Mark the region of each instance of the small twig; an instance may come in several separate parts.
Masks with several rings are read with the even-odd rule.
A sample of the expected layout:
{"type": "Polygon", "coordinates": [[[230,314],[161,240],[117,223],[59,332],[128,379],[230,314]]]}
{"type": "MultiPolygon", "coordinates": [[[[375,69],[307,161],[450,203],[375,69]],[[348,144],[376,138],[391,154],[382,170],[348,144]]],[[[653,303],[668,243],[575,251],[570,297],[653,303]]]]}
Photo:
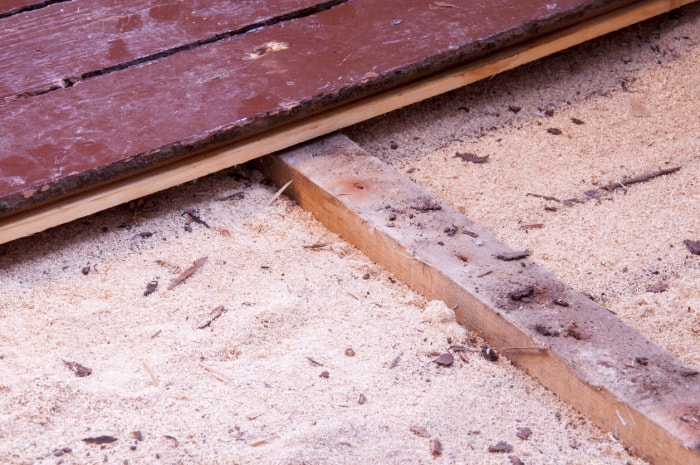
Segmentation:
{"type": "Polygon", "coordinates": [[[205,320],[196,327],[199,329],[204,329],[210,326],[212,322],[219,318],[225,310],[225,306],[218,306],[211,311],[207,319],[205,320]]]}
{"type": "Polygon", "coordinates": [[[158,380],[149,366],[147,365],[145,361],[142,361],[142,363],[143,367],[151,379],[152,383],[156,388],[159,387],[159,382],[158,380]]]}
{"type": "Polygon", "coordinates": [[[530,251],[526,249],[522,251],[506,252],[494,255],[497,259],[505,261],[510,261],[519,260],[530,256],[530,251]]]}
{"type": "Polygon", "coordinates": [[[211,229],[207,222],[202,219],[198,215],[196,211],[192,209],[189,209],[184,211],[181,216],[185,215],[189,216],[191,220],[206,227],[207,229],[211,229]]]}
{"type": "Polygon", "coordinates": [[[267,438],[254,442],[249,445],[252,447],[258,447],[267,443],[274,439],[278,438],[280,436],[276,434],[267,438]]]}
{"type": "Polygon", "coordinates": [[[231,382],[230,381],[225,375],[218,371],[207,366],[200,362],[199,361],[199,366],[205,371],[209,373],[213,376],[220,381],[227,383],[231,382]]]}
{"type": "Polygon", "coordinates": [[[263,208],[265,208],[271,205],[287,188],[293,181],[294,180],[290,180],[280,188],[264,206],[263,208]]]}
{"type": "Polygon", "coordinates": [[[611,191],[620,188],[627,189],[627,186],[634,184],[646,182],[653,179],[664,175],[674,173],[682,168],[679,166],[676,167],[668,168],[652,172],[645,173],[631,178],[620,181],[612,182],[600,189],[611,191]]]}
{"type": "Polygon", "coordinates": [[[176,286],[180,284],[190,277],[193,274],[206,263],[208,257],[205,256],[198,259],[193,263],[193,265],[180,274],[177,278],[174,279],[168,287],[167,290],[172,290],[176,286]]]}

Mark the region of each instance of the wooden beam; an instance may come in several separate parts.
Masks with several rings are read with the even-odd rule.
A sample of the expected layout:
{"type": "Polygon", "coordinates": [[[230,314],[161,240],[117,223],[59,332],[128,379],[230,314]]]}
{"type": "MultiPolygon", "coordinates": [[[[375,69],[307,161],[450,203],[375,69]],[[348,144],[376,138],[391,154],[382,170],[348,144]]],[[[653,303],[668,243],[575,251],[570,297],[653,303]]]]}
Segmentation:
{"type": "Polygon", "coordinates": [[[0,222],[0,243],[8,242],[111,207],[197,178],[311,139],[494,75],[594,38],[693,2],[693,0],[647,0],[632,4],[540,38],[508,49],[453,70],[412,83],[372,97],[363,99],[259,134],[237,142],[225,148],[211,150],[192,157],[92,188],[58,200],[2,218],[0,222]]]}
{"type": "Polygon", "coordinates": [[[439,299],[455,310],[459,322],[478,333],[511,361],[628,446],[631,452],[653,463],[681,465],[700,464],[700,382],[697,373],[620,321],[608,311],[525,258],[527,254],[514,252],[488,232],[430,193],[425,191],[344,137],[335,135],[302,146],[277,156],[265,157],[258,164],[265,174],[279,184],[294,181],[285,192],[326,225],[391,271],[415,290],[432,299],[439,299]]]}

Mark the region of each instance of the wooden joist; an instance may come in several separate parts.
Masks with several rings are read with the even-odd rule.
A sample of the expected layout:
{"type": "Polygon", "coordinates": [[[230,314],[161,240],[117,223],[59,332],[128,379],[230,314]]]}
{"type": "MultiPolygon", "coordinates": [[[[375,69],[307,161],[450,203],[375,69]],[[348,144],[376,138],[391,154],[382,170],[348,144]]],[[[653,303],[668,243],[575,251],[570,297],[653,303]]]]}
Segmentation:
{"type": "Polygon", "coordinates": [[[527,259],[527,253],[511,250],[488,232],[430,193],[417,186],[343,136],[333,135],[262,160],[257,165],[279,185],[292,181],[286,192],[330,229],[338,233],[417,291],[429,298],[442,300],[455,311],[459,322],[478,333],[510,360],[629,447],[630,451],[652,463],[681,465],[700,464],[700,380],[697,373],[620,321],[611,313],[527,259]]]}
{"type": "MultiPolygon", "coordinates": [[[[228,142],[226,148],[214,149],[216,144],[227,140],[220,126],[236,119],[231,104],[216,98],[210,101],[203,89],[188,89],[186,100],[178,100],[169,94],[159,70],[172,70],[176,65],[186,68],[190,63],[179,54],[169,58],[167,62],[155,62],[141,68],[137,67],[95,78],[55,92],[0,106],[0,118],[16,126],[6,125],[0,157],[2,170],[15,157],[20,168],[39,173],[29,188],[17,188],[15,175],[3,174],[0,178],[6,185],[0,200],[0,243],[7,242],[267,154],[499,73],[691,2],[687,0],[644,0],[621,7],[489,54],[459,67],[433,75],[405,81],[394,87],[375,90],[372,83],[359,94],[326,106],[318,104],[335,92],[319,95],[316,104],[286,96],[289,102],[297,102],[303,110],[274,106],[257,108],[267,127],[260,129],[253,123],[224,130],[237,134],[240,138],[228,142]],[[92,156],[106,157],[82,174],[75,174],[70,156],[65,159],[67,165],[53,166],[64,158],[58,157],[42,165],[43,152],[52,150],[77,157],[79,163],[91,163],[92,156]],[[119,89],[132,100],[111,108],[111,95],[102,95],[96,87],[99,79],[109,79],[106,88],[119,89]],[[47,117],[55,123],[52,129],[27,131],[31,121],[44,121],[47,117]],[[44,168],[58,177],[46,183],[40,181],[44,168]],[[158,105],[164,101],[181,105],[170,110],[158,105]],[[136,73],[138,77],[131,82],[122,80],[127,73],[136,73]],[[44,105],[49,97],[56,101],[55,111],[44,105]]],[[[271,36],[247,34],[244,43],[225,44],[224,56],[241,56],[256,49],[265,38],[281,37],[265,29],[260,32],[271,36]]],[[[264,68],[251,67],[249,72],[261,74],[274,63],[263,60],[247,60],[264,68]]],[[[210,74],[214,72],[204,56],[200,68],[210,74]]],[[[206,85],[218,86],[219,78],[206,85]]],[[[264,94],[259,94],[259,103],[265,100],[264,94]]],[[[236,87],[236,80],[225,85],[236,87]]]]}

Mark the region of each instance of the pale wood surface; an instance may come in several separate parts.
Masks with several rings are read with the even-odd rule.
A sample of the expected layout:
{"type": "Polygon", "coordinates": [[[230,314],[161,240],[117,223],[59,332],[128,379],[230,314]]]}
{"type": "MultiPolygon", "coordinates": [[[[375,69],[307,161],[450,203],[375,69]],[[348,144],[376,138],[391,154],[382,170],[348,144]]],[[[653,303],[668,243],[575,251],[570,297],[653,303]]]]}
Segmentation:
{"type": "Polygon", "coordinates": [[[647,0],[617,10],[527,43],[507,49],[457,69],[428,78],[301,120],[286,125],[238,142],[224,149],[210,150],[200,155],[124,179],[119,179],[55,202],[3,218],[0,222],[0,244],[47,229],[148,194],[156,192],[311,139],[491,76],[624,27],[692,2],[691,0],[647,0]]]}
{"type": "Polygon", "coordinates": [[[307,144],[277,156],[266,157],[258,164],[278,185],[294,180],[286,192],[330,229],[340,234],[417,291],[429,298],[442,300],[455,310],[459,322],[476,331],[514,363],[626,444],[632,452],[655,464],[700,464],[700,381],[691,369],[626,325],[605,309],[526,259],[504,261],[496,256],[513,251],[488,232],[361,149],[343,136],[335,135],[307,144]]]}

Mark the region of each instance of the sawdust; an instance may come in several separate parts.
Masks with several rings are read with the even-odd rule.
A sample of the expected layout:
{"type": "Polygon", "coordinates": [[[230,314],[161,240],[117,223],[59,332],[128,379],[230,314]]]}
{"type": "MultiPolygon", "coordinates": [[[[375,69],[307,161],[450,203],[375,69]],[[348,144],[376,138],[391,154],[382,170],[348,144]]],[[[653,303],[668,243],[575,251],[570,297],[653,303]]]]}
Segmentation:
{"type": "MultiPolygon", "coordinates": [[[[452,313],[439,302],[427,302],[283,196],[266,206],[276,190],[253,171],[240,167],[0,247],[0,463],[34,463],[509,463],[508,454],[530,464],[640,464],[623,447],[502,358],[492,363],[479,355],[480,340],[454,323],[452,313]],[[464,344],[468,350],[448,367],[433,362],[451,344],[464,344]],[[168,285],[202,256],[209,259],[179,285],[168,290],[168,285]],[[79,377],[64,362],[74,362],[92,370],[90,375],[79,377]],[[514,447],[506,454],[487,451],[502,441],[514,447]],[[116,441],[97,445],[83,440],[111,435],[116,441]],[[526,427],[533,432],[526,440],[517,436],[526,427]],[[434,456],[436,438],[442,455],[434,456]]],[[[700,368],[700,259],[683,247],[683,239],[700,239],[700,143],[698,129],[700,6],[695,5],[467,88],[349,129],[350,137],[480,223],[515,248],[532,250],[532,259],[617,313],[619,317],[689,364],[700,368]],[[526,195],[530,193],[568,199],[614,181],[671,166],[682,166],[679,172],[571,206],[526,195]],[[490,156],[485,164],[468,163],[454,156],[456,152],[490,156]],[[665,292],[646,291],[660,282],[669,285],[665,292]]]]}

